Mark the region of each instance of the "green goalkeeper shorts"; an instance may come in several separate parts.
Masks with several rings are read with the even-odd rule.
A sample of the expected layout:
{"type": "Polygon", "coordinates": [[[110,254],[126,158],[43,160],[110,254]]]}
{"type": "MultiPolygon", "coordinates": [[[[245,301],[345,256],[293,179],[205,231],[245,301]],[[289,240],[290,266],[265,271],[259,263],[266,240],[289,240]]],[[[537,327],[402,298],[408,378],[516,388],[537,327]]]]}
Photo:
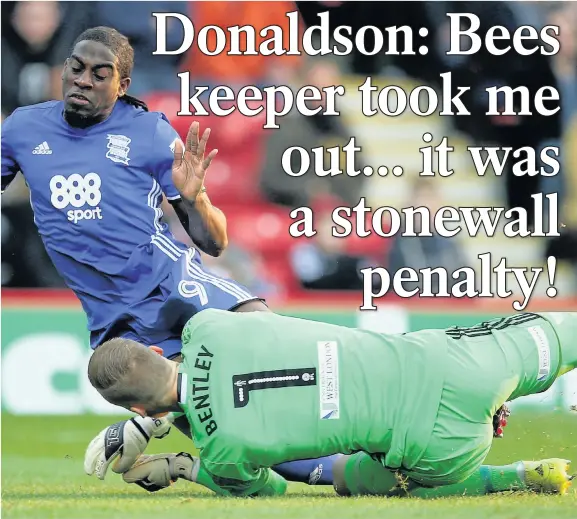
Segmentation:
{"type": "MultiPolygon", "coordinates": [[[[421,458],[414,467],[404,473],[413,481],[424,486],[435,486],[453,484],[465,480],[480,467],[489,452],[493,438],[493,416],[504,403],[518,397],[546,391],[553,383],[559,370],[560,358],[559,336],[567,335],[567,330],[557,330],[554,322],[535,314],[520,314],[484,323],[470,328],[455,327],[441,332],[449,342],[447,368],[443,390],[434,429],[430,441],[421,458]]],[[[572,334],[577,333],[574,318],[572,334]]]]}

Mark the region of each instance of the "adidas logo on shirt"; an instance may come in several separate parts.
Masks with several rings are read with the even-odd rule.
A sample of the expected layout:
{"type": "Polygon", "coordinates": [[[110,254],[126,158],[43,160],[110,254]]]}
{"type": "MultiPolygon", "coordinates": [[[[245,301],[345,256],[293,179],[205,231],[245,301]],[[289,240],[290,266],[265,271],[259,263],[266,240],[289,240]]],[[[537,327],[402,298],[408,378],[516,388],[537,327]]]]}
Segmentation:
{"type": "Polygon", "coordinates": [[[46,141],[35,147],[32,153],[34,154],[41,155],[45,155],[52,154],[52,151],[46,141]]]}

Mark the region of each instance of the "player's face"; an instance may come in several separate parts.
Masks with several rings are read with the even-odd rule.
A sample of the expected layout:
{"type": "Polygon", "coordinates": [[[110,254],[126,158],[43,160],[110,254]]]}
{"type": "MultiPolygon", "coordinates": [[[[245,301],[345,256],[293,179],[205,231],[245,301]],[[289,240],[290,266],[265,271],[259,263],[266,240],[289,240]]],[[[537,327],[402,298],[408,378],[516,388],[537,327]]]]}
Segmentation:
{"type": "Polygon", "coordinates": [[[66,115],[86,120],[100,121],[107,117],[111,111],[117,99],[125,93],[130,82],[130,78],[120,78],[118,70],[118,60],[111,50],[101,43],[92,41],[81,41],[75,47],[70,57],[66,60],[62,77],[63,83],[63,95],[66,115]]]}

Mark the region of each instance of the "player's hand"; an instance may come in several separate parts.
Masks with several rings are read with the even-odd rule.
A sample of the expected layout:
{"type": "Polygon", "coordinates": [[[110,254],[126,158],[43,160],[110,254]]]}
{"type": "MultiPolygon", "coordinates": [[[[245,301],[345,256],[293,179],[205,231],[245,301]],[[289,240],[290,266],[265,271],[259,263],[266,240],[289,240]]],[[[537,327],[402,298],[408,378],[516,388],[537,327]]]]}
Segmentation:
{"type": "Polygon", "coordinates": [[[172,423],[172,414],[161,418],[142,417],[138,416],[131,419],[118,422],[102,430],[90,443],[85,453],[84,466],[85,472],[89,475],[95,474],[99,479],[104,480],[109,465],[115,473],[123,473],[130,469],[145,450],[151,437],[162,438],[169,433],[172,423]]]}
{"type": "Polygon", "coordinates": [[[205,158],[206,147],[210,133],[210,128],[205,129],[199,142],[199,134],[200,130],[198,121],[194,121],[191,125],[187,137],[184,149],[180,140],[175,141],[174,154],[174,158],[172,168],[172,176],[173,182],[183,198],[189,201],[194,202],[201,191],[203,187],[206,174],[211,162],[218,152],[218,150],[212,150],[205,158]]]}
{"type": "Polygon", "coordinates": [[[200,460],[186,453],[181,453],[177,454],[162,454],[150,456],[146,455],[142,455],[130,469],[123,474],[124,481],[129,484],[134,483],[149,492],[154,492],[166,488],[180,478],[195,482],[199,468],[200,460]]]}

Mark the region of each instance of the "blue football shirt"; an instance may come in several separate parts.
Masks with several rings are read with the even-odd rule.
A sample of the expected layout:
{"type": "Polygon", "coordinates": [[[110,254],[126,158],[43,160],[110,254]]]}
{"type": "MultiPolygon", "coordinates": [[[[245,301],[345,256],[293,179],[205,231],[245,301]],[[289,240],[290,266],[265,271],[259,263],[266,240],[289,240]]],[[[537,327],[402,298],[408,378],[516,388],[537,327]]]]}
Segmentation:
{"type": "Polygon", "coordinates": [[[105,121],[85,129],[73,128],[63,118],[63,102],[52,101],[17,109],[2,123],[2,191],[21,170],[30,189],[35,222],[48,253],[58,271],[80,300],[87,315],[89,330],[100,330],[121,318],[131,305],[149,296],[167,276],[179,257],[188,247],[174,238],[167,225],[161,222],[162,212],[160,208],[163,192],[170,201],[180,197],[172,182],[171,171],[174,154],[174,142],[180,138],[162,113],[145,111],[121,101],[117,102],[112,113],[105,121]]]}

